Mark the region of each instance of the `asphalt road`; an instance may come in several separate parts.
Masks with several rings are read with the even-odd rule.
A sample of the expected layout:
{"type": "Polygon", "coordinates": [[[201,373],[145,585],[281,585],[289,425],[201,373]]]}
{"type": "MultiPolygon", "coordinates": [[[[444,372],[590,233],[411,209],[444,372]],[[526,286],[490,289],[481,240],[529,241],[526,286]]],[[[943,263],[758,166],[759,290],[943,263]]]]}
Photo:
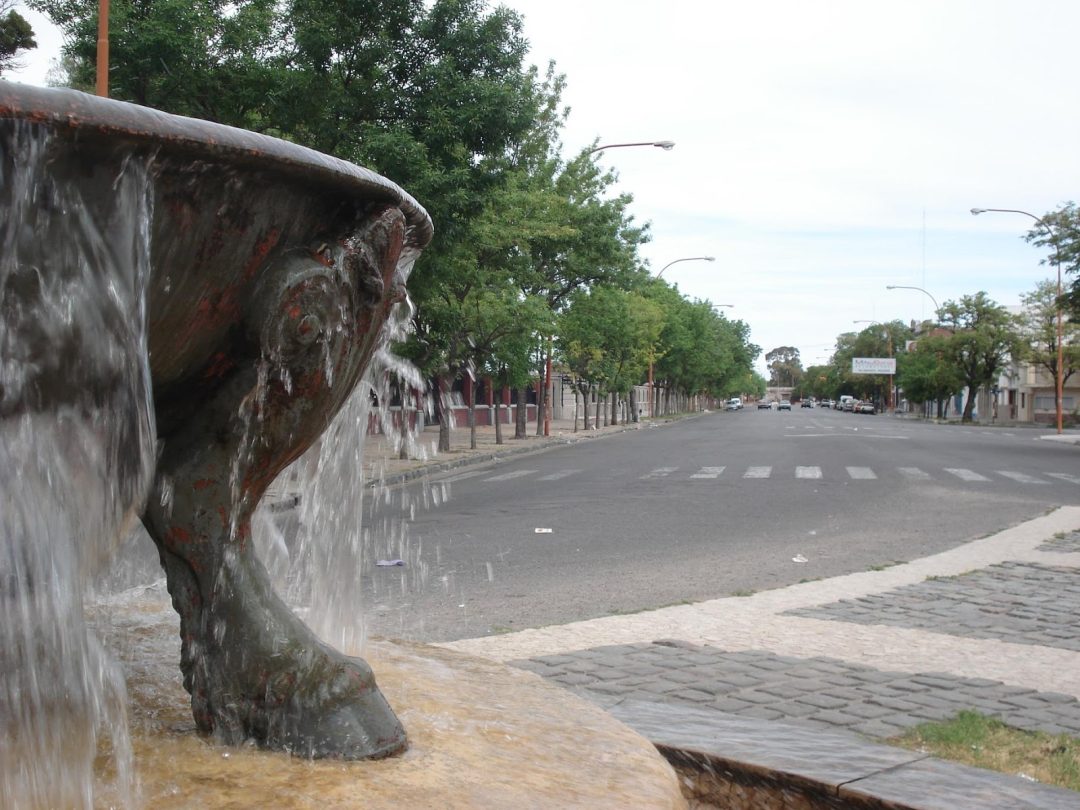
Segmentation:
{"type": "Polygon", "coordinates": [[[922,557],[1036,516],[1062,504],[1080,504],[1080,447],[1039,440],[1037,430],[928,425],[911,420],[809,409],[786,412],[747,410],[713,414],[449,473],[441,479],[400,487],[369,516],[374,532],[392,534],[406,566],[374,569],[364,582],[369,633],[429,641],[444,641],[772,588],[922,557]],[[405,535],[390,530],[406,510],[414,513],[405,535]]]}

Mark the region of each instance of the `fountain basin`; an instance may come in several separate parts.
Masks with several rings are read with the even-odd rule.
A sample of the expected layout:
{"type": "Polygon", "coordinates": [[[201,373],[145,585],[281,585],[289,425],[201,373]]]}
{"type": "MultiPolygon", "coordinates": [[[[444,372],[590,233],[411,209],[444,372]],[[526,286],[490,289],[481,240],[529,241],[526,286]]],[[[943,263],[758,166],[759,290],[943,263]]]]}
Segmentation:
{"type": "MultiPolygon", "coordinates": [[[[222,748],[196,733],[176,663],[177,620],[160,590],[153,599],[142,593],[128,605],[99,608],[99,632],[123,666],[127,680],[133,745],[142,806],[171,809],[212,807],[339,808],[594,808],[686,808],[674,771],[649,742],[599,708],[532,673],[440,648],[404,642],[373,640],[363,652],[377,673],[380,687],[409,731],[410,747],[401,757],[365,762],[303,760],[251,747],[222,748]]],[[[109,773],[101,773],[99,792],[107,790],[109,773]]]]}

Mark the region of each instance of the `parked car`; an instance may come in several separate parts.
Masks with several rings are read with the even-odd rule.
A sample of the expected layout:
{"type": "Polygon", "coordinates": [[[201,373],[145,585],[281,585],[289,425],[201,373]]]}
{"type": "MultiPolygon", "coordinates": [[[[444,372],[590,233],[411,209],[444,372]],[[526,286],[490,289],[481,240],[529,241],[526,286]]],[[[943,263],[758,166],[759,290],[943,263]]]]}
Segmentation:
{"type": "Polygon", "coordinates": [[[801,408],[813,408],[814,404],[812,400],[808,399],[802,399],[800,405],[801,408]]]}
{"type": "Polygon", "coordinates": [[[787,410],[791,411],[791,404],[789,400],[785,399],[780,401],[778,406],[778,410],[787,410]]]}
{"type": "Polygon", "coordinates": [[[833,408],[834,402],[830,399],[825,399],[820,401],[819,406],[825,408],[833,408]]]}
{"type": "Polygon", "coordinates": [[[743,405],[741,398],[736,397],[728,400],[725,405],[725,410],[730,411],[734,411],[742,409],[743,405]]]}
{"type": "Polygon", "coordinates": [[[865,401],[861,400],[856,403],[854,407],[854,412],[874,415],[876,412],[875,404],[871,401],[865,401]]]}
{"type": "Polygon", "coordinates": [[[757,409],[771,409],[772,405],[771,401],[762,399],[758,401],[757,405],[757,409]]]}

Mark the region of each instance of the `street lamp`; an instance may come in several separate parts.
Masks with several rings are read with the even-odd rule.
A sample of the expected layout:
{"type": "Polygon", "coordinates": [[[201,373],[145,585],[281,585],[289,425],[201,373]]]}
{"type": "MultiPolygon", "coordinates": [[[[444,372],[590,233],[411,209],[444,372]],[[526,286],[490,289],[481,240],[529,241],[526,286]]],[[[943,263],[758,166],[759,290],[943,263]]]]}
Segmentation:
{"type": "Polygon", "coordinates": [[[714,262],[716,257],[710,256],[697,256],[695,257],[688,257],[677,259],[665,265],[657,274],[654,278],[660,278],[666,270],[674,264],[687,261],[701,261],[714,262]]]}
{"type": "MultiPolygon", "coordinates": [[[[875,320],[853,320],[853,324],[875,324],[883,326],[887,340],[887,350],[890,358],[893,357],[892,335],[884,324],[875,320]]],[[[893,374],[889,374],[889,381],[887,393],[887,402],[886,404],[888,411],[893,412],[893,374]]]]}
{"type": "MultiPolygon", "coordinates": [[[[654,363],[650,358],[648,373],[647,390],[649,402],[648,418],[653,418],[654,412],[653,394],[654,378],[653,380],[654,368],[654,363]]],[[[715,261],[715,256],[696,256],[692,257],[685,257],[671,261],[663,267],[657,274],[655,278],[659,279],[668,268],[677,263],[688,261],[706,261],[711,262],[715,261]]],[[[655,145],[669,144],[664,149],[670,149],[674,144],[670,142],[659,142],[655,145]]]]}
{"type": "Polygon", "coordinates": [[[1046,230],[1054,247],[1054,260],[1057,270],[1056,329],[1057,355],[1055,373],[1056,403],[1056,432],[1060,435],[1063,431],[1063,366],[1064,362],[1063,351],[1063,325],[1061,299],[1062,291],[1061,270],[1059,254],[1060,250],[1060,245],[1056,234],[1049,224],[1039,217],[1026,211],[1015,209],[983,208],[971,208],[970,213],[975,216],[988,212],[1014,213],[1024,215],[1031,218],[1040,226],[1046,230]]]}
{"type": "Polygon", "coordinates": [[[658,147],[668,152],[675,147],[675,142],[668,140],[662,140],[660,141],[653,141],[626,143],[609,144],[596,147],[590,150],[588,154],[590,154],[612,148],[647,146],[658,147]]]}
{"type": "MultiPolygon", "coordinates": [[[[550,435],[550,425],[552,413],[552,406],[551,401],[553,393],[552,382],[552,349],[553,336],[549,336],[549,343],[545,368],[545,377],[543,389],[544,397],[544,410],[543,433],[545,437],[550,435]]],[[[589,150],[586,154],[593,154],[607,149],[616,148],[648,146],[658,147],[668,152],[675,147],[675,142],[668,140],[622,143],[602,145],[589,150]]]]}
{"type": "Polygon", "coordinates": [[[935,298],[927,291],[921,287],[898,285],[886,285],[886,290],[904,289],[920,291],[929,297],[933,303],[935,308],[935,316],[940,308],[935,298]]]}

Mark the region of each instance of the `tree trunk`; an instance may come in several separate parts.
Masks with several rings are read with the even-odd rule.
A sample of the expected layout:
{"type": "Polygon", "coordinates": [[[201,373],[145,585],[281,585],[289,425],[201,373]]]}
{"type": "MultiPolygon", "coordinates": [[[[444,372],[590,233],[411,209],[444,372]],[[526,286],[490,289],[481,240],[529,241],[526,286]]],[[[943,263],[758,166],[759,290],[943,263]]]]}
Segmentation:
{"type": "Polygon", "coordinates": [[[468,424],[470,432],[470,449],[475,450],[477,446],[476,416],[475,412],[476,394],[476,384],[475,380],[469,380],[470,384],[469,387],[468,420],[468,424]]]}
{"type": "Polygon", "coordinates": [[[598,389],[595,391],[595,425],[598,430],[601,426],[602,398],[598,389]]]}
{"type": "Polygon", "coordinates": [[[636,387],[631,387],[629,394],[629,401],[630,421],[634,423],[640,422],[639,418],[637,402],[637,392],[636,387]]]}
{"type": "Polygon", "coordinates": [[[450,452],[450,431],[453,418],[453,410],[451,404],[450,391],[452,380],[447,373],[439,374],[437,379],[439,410],[439,433],[438,448],[439,452],[450,452]]]}
{"type": "Polygon", "coordinates": [[[578,407],[579,393],[576,387],[573,388],[574,404],[574,420],[573,431],[574,433],[578,432],[578,407]]]}
{"type": "Polygon", "coordinates": [[[407,460],[409,457],[409,435],[410,431],[408,410],[407,408],[411,393],[411,388],[407,386],[403,385],[400,390],[400,400],[401,404],[399,430],[400,430],[399,460],[407,460]]]}
{"type": "Polygon", "coordinates": [[[522,439],[526,438],[527,428],[527,387],[522,386],[517,389],[517,406],[515,416],[515,439],[522,439]]]}
{"type": "Polygon", "coordinates": [[[580,387],[580,391],[582,398],[583,428],[584,432],[590,430],[590,415],[589,411],[590,401],[589,394],[590,390],[588,385],[582,384],[580,387]]]}
{"type": "Polygon", "coordinates": [[[968,386],[968,396],[964,408],[961,420],[962,423],[971,423],[973,420],[973,413],[978,389],[974,386],[968,386]]]}
{"type": "Polygon", "coordinates": [[[540,376],[540,382],[537,391],[537,417],[536,436],[542,436],[547,404],[549,383],[548,376],[548,363],[544,361],[540,376]]]}
{"type": "Polygon", "coordinates": [[[495,429],[496,445],[502,445],[504,442],[502,434],[501,413],[501,409],[503,394],[505,390],[505,386],[501,386],[499,390],[499,394],[494,401],[494,409],[495,429]]]}

